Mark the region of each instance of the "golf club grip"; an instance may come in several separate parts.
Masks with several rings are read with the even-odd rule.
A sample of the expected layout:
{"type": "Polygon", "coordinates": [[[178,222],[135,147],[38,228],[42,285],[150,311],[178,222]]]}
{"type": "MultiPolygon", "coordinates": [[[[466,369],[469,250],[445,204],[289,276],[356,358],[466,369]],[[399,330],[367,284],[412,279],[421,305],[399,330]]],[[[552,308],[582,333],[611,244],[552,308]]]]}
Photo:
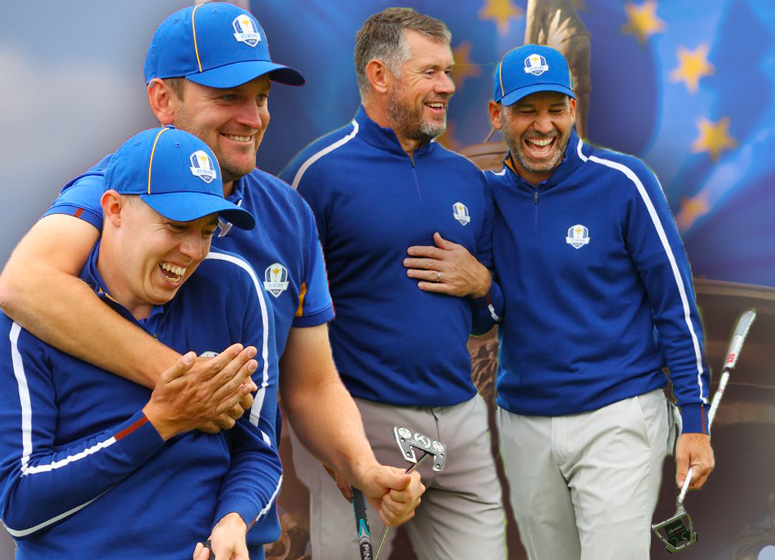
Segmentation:
{"type": "Polygon", "coordinates": [[[366,501],[365,497],[361,491],[351,486],[352,501],[354,512],[359,550],[361,560],[373,560],[373,550],[367,516],[366,501]]]}

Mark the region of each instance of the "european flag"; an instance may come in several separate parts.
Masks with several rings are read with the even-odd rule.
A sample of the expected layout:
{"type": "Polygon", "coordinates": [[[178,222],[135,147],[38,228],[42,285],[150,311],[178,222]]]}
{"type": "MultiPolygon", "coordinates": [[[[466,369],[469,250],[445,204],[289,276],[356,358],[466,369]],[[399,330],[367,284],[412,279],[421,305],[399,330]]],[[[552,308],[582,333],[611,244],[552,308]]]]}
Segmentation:
{"type": "MultiPolygon", "coordinates": [[[[589,91],[583,135],[593,143],[641,157],[657,173],[681,231],[695,275],[720,280],[775,286],[775,187],[775,99],[775,10],[767,0],[476,0],[457,1],[409,0],[397,3],[443,20],[452,31],[457,91],[450,106],[447,132],[438,140],[454,150],[484,141],[490,130],[486,104],[492,97],[492,77],[496,64],[507,51],[530,40],[562,49],[570,59],[577,85],[589,91]]],[[[356,32],[370,15],[394,4],[386,1],[306,0],[295,2],[263,0],[250,3],[267,34],[274,60],[301,70],[308,82],[303,88],[275,87],[270,104],[273,120],[259,154],[259,167],[277,173],[294,154],[315,138],[350,122],[360,101],[352,59],[356,32]]]]}

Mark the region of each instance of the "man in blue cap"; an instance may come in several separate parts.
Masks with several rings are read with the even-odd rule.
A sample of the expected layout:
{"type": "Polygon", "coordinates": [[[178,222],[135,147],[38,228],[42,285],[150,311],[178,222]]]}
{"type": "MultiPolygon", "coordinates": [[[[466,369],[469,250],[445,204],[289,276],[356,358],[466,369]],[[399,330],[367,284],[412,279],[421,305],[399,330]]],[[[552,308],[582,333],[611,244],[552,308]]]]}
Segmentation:
{"type": "MultiPolygon", "coordinates": [[[[327,328],[333,313],[313,214],[296,192],[285,183],[255,168],[255,155],[269,121],[267,101],[272,81],[297,86],[305,82],[299,71],[271,62],[265,33],[251,14],[231,4],[214,2],[185,8],[169,16],[158,28],[149,47],[145,67],[148,101],[160,124],[172,124],[203,139],[220,161],[225,198],[253,212],[258,222],[256,230],[246,234],[222,219],[213,246],[240,254],[253,266],[270,295],[277,325],[277,352],[280,359],[282,404],[302,441],[315,455],[357,487],[377,506],[384,521],[393,524],[409,519],[423,489],[418,476],[403,475],[403,470],[379,465],[365,437],[358,410],[339,379],[331,357],[327,328]]],[[[112,156],[107,157],[67,185],[59,199],[20,243],[1,276],[0,299],[6,312],[31,332],[64,351],[149,387],[154,385],[160,373],[180,356],[107,310],[75,276],[83,265],[102,225],[101,197],[104,171],[112,156]]],[[[278,518],[273,514],[250,531],[251,554],[260,555],[261,544],[276,541],[280,534],[278,518]]],[[[193,367],[209,368],[205,361],[193,367]]]]}
{"type": "MultiPolygon", "coordinates": [[[[0,326],[8,343],[1,347],[0,374],[7,389],[0,398],[0,479],[2,518],[24,558],[55,558],[70,550],[78,557],[111,559],[155,558],[174,560],[191,556],[198,542],[209,538],[216,557],[247,560],[246,529],[267,515],[282,480],[279,456],[273,442],[276,415],[277,369],[273,319],[267,296],[248,264],[232,254],[208,252],[220,217],[243,229],[252,229],[255,223],[249,212],[224,199],[220,171],[214,155],[200,139],[171,127],[143,131],[118,148],[105,171],[102,207],[105,218],[100,241],[93,249],[79,277],[103,302],[142,332],[185,354],[160,376],[152,391],[72,357],[38,339],[2,314],[0,326]],[[227,369],[211,377],[191,370],[196,355],[212,354],[237,340],[244,342],[246,358],[236,377],[227,369]],[[252,408],[232,429],[210,435],[194,430],[221,409],[235,405],[246,389],[256,391],[252,408]]],[[[228,364],[231,353],[213,360],[228,364]]]]}
{"type": "Polygon", "coordinates": [[[505,299],[504,315],[499,327],[500,350],[497,383],[501,447],[521,537],[531,560],[649,558],[650,524],[658,494],[664,457],[673,447],[673,410],[662,392],[668,381],[662,370],[667,365],[683,418],[683,432],[676,447],[677,483],[681,485],[690,466],[693,470],[692,488],[700,488],[715,464],[707,430],[709,372],[705,362],[701,322],[695,302],[689,265],[674,221],[655,175],[637,158],[589,145],[574,133],[575,101],[572,77],[563,54],[547,46],[527,45],[510,51],[495,69],[495,98],[488,106],[493,127],[501,132],[510,152],[500,173],[485,173],[494,199],[493,260],[505,299]]]}

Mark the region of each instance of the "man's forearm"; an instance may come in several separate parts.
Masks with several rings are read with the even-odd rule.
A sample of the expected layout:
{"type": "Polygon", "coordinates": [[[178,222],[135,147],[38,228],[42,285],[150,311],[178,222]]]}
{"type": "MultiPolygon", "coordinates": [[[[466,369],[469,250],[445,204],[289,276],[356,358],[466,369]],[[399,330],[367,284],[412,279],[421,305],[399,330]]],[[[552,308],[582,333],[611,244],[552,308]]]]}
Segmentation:
{"type": "Polygon", "coordinates": [[[365,471],[378,464],[364,431],[360,413],[351,396],[338,377],[318,386],[314,391],[300,391],[290,392],[282,397],[283,407],[296,434],[303,445],[318,459],[346,478],[349,482],[357,487],[365,471]]]}
{"type": "Polygon", "coordinates": [[[36,274],[33,267],[28,283],[14,287],[6,285],[6,289],[13,290],[12,297],[4,297],[3,310],[20,325],[45,342],[67,353],[147,387],[153,387],[161,372],[175,362],[179,355],[156,340],[144,331],[120,316],[101,301],[90,287],[77,278],[62,272],[46,270],[44,278],[36,274]]]}

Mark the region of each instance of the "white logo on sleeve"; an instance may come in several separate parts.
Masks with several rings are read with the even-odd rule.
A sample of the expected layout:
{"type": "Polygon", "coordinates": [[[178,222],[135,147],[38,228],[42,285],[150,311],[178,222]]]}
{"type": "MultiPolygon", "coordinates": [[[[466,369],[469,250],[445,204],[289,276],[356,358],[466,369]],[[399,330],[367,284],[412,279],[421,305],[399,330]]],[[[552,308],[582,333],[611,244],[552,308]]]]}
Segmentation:
{"type": "Polygon", "coordinates": [[[233,20],[233,27],[235,31],[234,36],[237,41],[245,44],[251,47],[254,47],[262,40],[254,21],[248,16],[243,14],[233,20]]]}
{"type": "Polygon", "coordinates": [[[536,54],[531,54],[524,61],[524,72],[538,76],[548,71],[549,67],[546,60],[543,56],[536,54]]]}
{"type": "Polygon", "coordinates": [[[190,155],[190,161],[191,165],[190,170],[192,174],[198,177],[208,184],[216,178],[216,171],[213,162],[207,153],[202,150],[199,150],[190,155]]]}
{"type": "Polygon", "coordinates": [[[589,232],[587,228],[579,223],[567,229],[566,243],[572,246],[576,249],[578,249],[588,244],[590,240],[589,232]]]}
{"type": "Polygon", "coordinates": [[[281,263],[275,263],[266,268],[265,273],[265,279],[263,283],[265,290],[276,298],[280,296],[288,287],[289,283],[288,278],[288,271],[281,263]]]}
{"type": "Polygon", "coordinates": [[[468,208],[464,204],[460,202],[456,202],[453,206],[453,217],[460,223],[464,226],[468,224],[471,220],[468,208]]]}

